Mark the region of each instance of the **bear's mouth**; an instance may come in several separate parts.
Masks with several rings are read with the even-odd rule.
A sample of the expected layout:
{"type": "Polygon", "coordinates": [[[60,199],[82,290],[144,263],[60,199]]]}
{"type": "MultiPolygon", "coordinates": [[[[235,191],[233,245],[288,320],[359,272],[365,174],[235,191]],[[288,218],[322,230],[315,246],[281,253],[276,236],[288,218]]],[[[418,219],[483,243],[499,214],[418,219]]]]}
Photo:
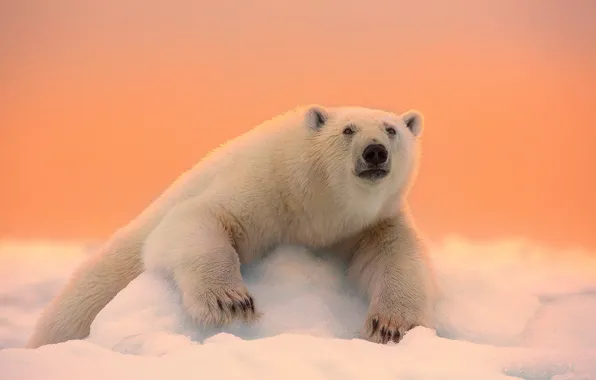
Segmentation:
{"type": "Polygon", "coordinates": [[[358,177],[372,181],[374,181],[383,178],[387,176],[388,172],[386,169],[380,168],[370,168],[359,172],[358,177]]]}

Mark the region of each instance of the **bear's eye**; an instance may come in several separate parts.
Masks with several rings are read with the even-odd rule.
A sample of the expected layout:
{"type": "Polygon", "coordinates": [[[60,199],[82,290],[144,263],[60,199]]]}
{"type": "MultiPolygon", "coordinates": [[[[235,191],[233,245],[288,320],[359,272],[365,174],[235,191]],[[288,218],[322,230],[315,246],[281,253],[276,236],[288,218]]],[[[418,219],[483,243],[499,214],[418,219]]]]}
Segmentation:
{"type": "Polygon", "coordinates": [[[396,133],[396,132],[395,128],[391,127],[387,127],[386,130],[386,132],[390,135],[395,135],[396,133]]]}
{"type": "Polygon", "coordinates": [[[353,128],[349,126],[344,128],[343,133],[345,135],[352,135],[354,132],[353,128]]]}

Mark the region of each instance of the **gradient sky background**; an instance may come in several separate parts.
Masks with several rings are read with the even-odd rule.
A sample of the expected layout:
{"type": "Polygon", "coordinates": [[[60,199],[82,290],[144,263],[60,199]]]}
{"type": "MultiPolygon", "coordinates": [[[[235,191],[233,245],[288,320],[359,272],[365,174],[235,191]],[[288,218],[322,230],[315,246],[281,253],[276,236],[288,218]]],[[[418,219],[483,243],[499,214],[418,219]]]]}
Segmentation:
{"type": "Polygon", "coordinates": [[[425,114],[423,154],[419,178],[411,194],[411,207],[418,224],[433,240],[454,232],[476,239],[522,236],[552,245],[596,247],[596,22],[596,2],[588,0],[412,1],[351,0],[255,1],[14,1],[0,0],[0,238],[34,239],[103,239],[138,213],[182,171],[190,167],[209,150],[262,121],[299,104],[318,103],[329,105],[356,104],[401,112],[414,107],[425,114]]]}

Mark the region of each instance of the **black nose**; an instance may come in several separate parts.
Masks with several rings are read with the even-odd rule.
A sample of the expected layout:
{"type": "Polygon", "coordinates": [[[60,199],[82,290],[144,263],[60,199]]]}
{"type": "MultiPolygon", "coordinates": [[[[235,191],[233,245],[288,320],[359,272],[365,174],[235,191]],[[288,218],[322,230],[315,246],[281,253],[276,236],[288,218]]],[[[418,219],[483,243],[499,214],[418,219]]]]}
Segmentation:
{"type": "Polygon", "coordinates": [[[382,164],[386,162],[388,158],[388,152],[384,145],[380,144],[372,144],[367,146],[364,151],[362,155],[363,158],[366,163],[372,165],[378,165],[382,164]]]}

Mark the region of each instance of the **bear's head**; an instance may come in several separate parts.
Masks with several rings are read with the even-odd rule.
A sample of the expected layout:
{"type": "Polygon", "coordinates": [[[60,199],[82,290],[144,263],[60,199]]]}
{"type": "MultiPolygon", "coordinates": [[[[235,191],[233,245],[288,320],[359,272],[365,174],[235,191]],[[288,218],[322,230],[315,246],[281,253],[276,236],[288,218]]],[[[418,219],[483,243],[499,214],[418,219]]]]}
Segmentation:
{"type": "Polygon", "coordinates": [[[384,189],[386,193],[397,192],[405,192],[416,171],[418,159],[418,142],[422,129],[422,116],[416,111],[409,111],[399,115],[384,111],[358,107],[324,107],[316,105],[307,108],[305,112],[306,123],[311,139],[311,145],[316,153],[317,170],[323,171],[331,186],[339,186],[347,190],[351,187],[369,192],[373,189],[384,189]]]}

